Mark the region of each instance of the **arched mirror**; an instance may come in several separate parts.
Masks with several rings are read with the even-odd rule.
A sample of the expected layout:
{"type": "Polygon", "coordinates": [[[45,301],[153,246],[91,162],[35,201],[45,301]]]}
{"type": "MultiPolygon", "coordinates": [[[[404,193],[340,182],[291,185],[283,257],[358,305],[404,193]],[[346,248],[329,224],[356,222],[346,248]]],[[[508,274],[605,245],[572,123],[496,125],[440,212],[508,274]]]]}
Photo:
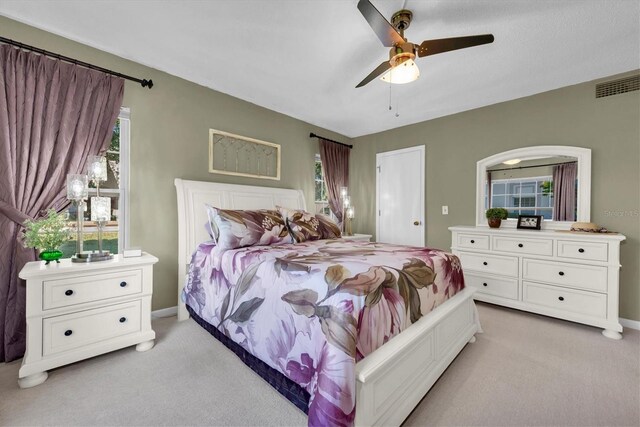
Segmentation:
{"type": "Polygon", "coordinates": [[[516,227],[518,215],[539,215],[543,217],[542,228],[551,229],[569,229],[573,222],[590,222],[591,164],[591,150],[579,147],[563,146],[534,146],[507,151],[482,159],[477,163],[476,214],[476,226],[487,226],[485,212],[488,208],[503,207],[509,212],[507,221],[502,222],[502,227],[516,227]]]}

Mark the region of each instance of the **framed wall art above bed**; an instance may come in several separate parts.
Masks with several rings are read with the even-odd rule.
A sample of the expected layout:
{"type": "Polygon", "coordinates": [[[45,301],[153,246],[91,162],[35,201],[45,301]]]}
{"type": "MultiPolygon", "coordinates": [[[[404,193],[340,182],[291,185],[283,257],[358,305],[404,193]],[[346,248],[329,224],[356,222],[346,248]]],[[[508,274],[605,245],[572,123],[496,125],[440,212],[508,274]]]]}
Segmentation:
{"type": "MultiPolygon", "coordinates": [[[[225,229],[233,233],[245,218],[257,218],[259,213],[237,212],[232,209],[272,211],[277,205],[304,210],[305,200],[301,191],[276,188],[175,180],[178,198],[180,276],[179,317],[181,321],[190,315],[197,323],[234,352],[252,369],[309,416],[309,425],[400,425],[466,344],[474,341],[479,324],[473,298],[474,289],[465,288],[459,260],[455,255],[434,249],[373,243],[345,238],[314,240],[290,243],[279,240],[272,245],[218,247],[205,230],[207,219],[205,205],[209,204],[241,222],[225,229]]],[[[272,230],[272,220],[244,223],[248,227],[272,230]]],[[[218,238],[223,232],[223,222],[217,222],[218,238]]]]}
{"type": "Polygon", "coordinates": [[[209,172],[219,174],[276,180],[280,180],[281,160],[281,146],[277,144],[213,129],[209,129],[209,172]]]}

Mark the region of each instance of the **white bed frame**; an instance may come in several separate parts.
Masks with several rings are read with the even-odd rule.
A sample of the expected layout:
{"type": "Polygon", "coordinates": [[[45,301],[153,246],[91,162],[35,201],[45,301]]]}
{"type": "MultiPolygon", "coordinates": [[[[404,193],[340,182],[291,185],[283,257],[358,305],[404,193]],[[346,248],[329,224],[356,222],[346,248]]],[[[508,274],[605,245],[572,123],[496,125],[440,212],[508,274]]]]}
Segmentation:
{"type": "MultiPolygon", "coordinates": [[[[389,426],[399,426],[410,413],[466,344],[475,341],[475,333],[479,331],[477,313],[472,297],[474,289],[466,288],[361,361],[356,364],[356,426],[384,425],[389,426]]],[[[199,243],[209,239],[204,227],[207,220],[204,204],[208,203],[217,207],[231,209],[261,209],[272,208],[278,205],[294,208],[306,209],[305,199],[301,190],[214,183],[176,179],[178,203],[179,238],[179,253],[178,320],[184,320],[190,317],[180,297],[192,253],[199,243]]]]}

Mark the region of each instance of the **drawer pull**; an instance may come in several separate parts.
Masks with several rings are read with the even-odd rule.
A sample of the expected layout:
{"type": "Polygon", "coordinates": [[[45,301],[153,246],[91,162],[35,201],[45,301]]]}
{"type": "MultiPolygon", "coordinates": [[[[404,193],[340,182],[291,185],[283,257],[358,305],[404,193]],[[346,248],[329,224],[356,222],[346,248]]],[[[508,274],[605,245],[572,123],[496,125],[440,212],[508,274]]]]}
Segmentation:
{"type": "Polygon", "coordinates": [[[68,290],[66,290],[65,293],[66,296],[70,296],[73,295],[74,291],[70,289],[68,290]]]}
{"type": "Polygon", "coordinates": [[[475,240],[471,239],[473,240],[470,240],[470,243],[473,244],[475,243],[475,240]]]}
{"type": "Polygon", "coordinates": [[[126,317],[121,317],[119,320],[120,323],[122,323],[126,322],[127,318],[126,320],[126,317]]]}
{"type": "Polygon", "coordinates": [[[124,287],[123,288],[127,286],[127,282],[126,281],[122,281],[120,284],[120,287],[124,287]]]}
{"type": "Polygon", "coordinates": [[[489,285],[487,283],[483,283],[483,286],[487,287],[489,285]]]}
{"type": "Polygon", "coordinates": [[[487,266],[488,264],[485,260],[483,263],[484,266],[487,266]]]}
{"type": "Polygon", "coordinates": [[[562,271],[561,270],[558,274],[561,276],[564,276],[565,273],[562,271]]]}
{"type": "Polygon", "coordinates": [[[71,336],[73,332],[71,331],[73,330],[66,330],[64,333],[64,335],[68,337],[69,336],[71,336]]]}
{"type": "Polygon", "coordinates": [[[518,246],[519,248],[523,248],[523,244],[521,243],[519,243],[518,246]]]}
{"type": "Polygon", "coordinates": [[[559,298],[558,296],[559,301],[564,301],[564,297],[560,296],[559,298]]]}
{"type": "Polygon", "coordinates": [[[586,251],[582,248],[579,248],[578,251],[579,253],[583,253],[586,251]]]}

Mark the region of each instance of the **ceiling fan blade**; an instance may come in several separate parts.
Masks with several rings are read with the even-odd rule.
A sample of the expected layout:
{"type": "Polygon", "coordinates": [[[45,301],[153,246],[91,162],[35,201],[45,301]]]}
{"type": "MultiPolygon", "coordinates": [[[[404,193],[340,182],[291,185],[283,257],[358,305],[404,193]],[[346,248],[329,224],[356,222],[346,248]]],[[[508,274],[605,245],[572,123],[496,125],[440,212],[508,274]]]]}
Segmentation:
{"type": "Polygon", "coordinates": [[[360,0],[357,6],[360,11],[378,37],[384,46],[391,47],[398,43],[404,43],[404,39],[400,35],[395,29],[375,7],[371,4],[369,0],[360,0]]]}
{"type": "Polygon", "coordinates": [[[364,86],[391,68],[391,65],[389,61],[386,61],[382,63],[375,69],[364,79],[355,87],[358,88],[364,86]]]}
{"type": "Polygon", "coordinates": [[[423,41],[417,48],[417,55],[420,57],[471,47],[484,44],[492,43],[495,37],[491,34],[486,34],[482,35],[429,40],[423,41]]]}

